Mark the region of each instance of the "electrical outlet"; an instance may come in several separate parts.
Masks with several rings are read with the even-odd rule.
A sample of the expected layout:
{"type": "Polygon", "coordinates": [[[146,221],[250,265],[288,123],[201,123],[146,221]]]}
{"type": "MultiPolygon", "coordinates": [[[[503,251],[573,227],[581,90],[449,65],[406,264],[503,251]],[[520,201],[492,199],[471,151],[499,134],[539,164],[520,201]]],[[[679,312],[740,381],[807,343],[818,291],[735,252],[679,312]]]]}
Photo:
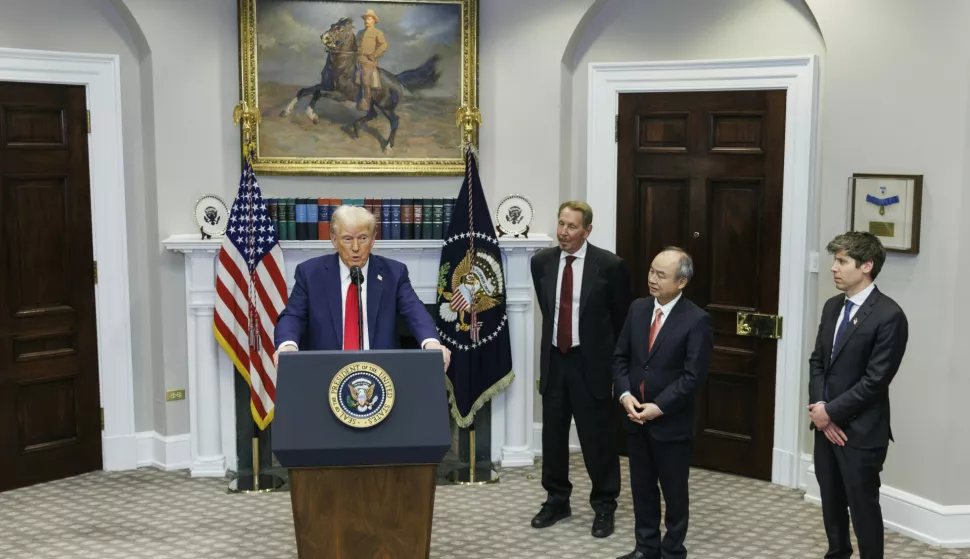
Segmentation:
{"type": "Polygon", "coordinates": [[[186,396],[185,389],[180,389],[176,390],[171,390],[166,392],[166,401],[169,402],[184,400],[186,396]]]}

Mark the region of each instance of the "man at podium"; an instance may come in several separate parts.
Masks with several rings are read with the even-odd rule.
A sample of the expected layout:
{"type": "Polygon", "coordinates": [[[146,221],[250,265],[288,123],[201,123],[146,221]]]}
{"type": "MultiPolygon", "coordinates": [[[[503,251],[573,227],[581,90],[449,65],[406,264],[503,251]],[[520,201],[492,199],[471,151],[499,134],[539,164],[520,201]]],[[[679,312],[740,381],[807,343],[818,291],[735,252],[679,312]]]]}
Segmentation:
{"type": "Polygon", "coordinates": [[[414,291],[405,264],[391,259],[371,254],[376,228],[375,216],[362,207],[341,206],[331,216],[331,240],[338,253],[312,258],[298,265],[295,271],[295,282],[286,307],[280,314],[275,330],[275,364],[281,352],[302,350],[360,350],[397,348],[397,315],[401,316],[424,348],[442,350],[445,371],[450,363],[450,350],[441,344],[436,334],[435,323],[414,291]]]}

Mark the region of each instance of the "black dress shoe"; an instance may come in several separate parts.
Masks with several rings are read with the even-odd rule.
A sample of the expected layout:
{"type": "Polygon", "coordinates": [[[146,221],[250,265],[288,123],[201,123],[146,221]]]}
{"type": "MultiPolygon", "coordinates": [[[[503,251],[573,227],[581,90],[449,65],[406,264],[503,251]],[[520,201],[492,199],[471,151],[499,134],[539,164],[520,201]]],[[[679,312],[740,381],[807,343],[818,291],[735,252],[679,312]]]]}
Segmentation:
{"type": "Polygon", "coordinates": [[[596,513],[591,532],[593,537],[600,538],[606,538],[613,534],[614,530],[614,513],[596,513]]]}
{"type": "Polygon", "coordinates": [[[616,559],[647,559],[647,555],[642,552],[638,550],[634,550],[634,551],[628,554],[619,557],[616,559]]]}
{"type": "Polygon", "coordinates": [[[545,528],[553,525],[559,521],[571,516],[571,510],[569,505],[558,507],[547,504],[543,504],[540,510],[531,521],[532,528],[545,528]]]}

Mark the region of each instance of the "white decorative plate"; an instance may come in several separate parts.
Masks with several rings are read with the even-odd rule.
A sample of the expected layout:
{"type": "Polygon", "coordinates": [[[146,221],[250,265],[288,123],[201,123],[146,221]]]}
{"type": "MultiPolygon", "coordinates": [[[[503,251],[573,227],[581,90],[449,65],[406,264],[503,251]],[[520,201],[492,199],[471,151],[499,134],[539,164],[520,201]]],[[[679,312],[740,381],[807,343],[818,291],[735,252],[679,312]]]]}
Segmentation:
{"type": "Polygon", "coordinates": [[[526,231],[530,225],[534,216],[534,212],[530,202],[523,196],[516,194],[508,196],[501,201],[496,210],[496,225],[501,228],[502,232],[509,235],[519,235],[526,231]]]}
{"type": "Polygon", "coordinates": [[[196,203],[194,213],[196,221],[204,233],[211,236],[223,235],[228,227],[229,213],[228,207],[222,199],[216,195],[208,194],[199,199],[196,203]]]}

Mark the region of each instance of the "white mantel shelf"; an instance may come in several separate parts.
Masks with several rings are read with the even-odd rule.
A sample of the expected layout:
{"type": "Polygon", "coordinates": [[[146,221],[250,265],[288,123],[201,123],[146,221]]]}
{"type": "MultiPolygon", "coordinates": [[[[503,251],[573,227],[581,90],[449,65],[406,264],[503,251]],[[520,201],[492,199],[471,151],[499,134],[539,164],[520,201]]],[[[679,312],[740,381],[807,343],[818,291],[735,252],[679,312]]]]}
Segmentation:
{"type": "MultiPolygon", "coordinates": [[[[170,236],[162,242],[166,249],[185,254],[186,315],[189,383],[187,393],[190,415],[191,475],[198,477],[222,477],[228,469],[236,470],[236,445],[234,392],[235,372],[228,358],[218,345],[213,335],[212,324],[216,295],[215,288],[216,256],[222,244],[222,237],[202,240],[199,234],[183,234],[170,236]]],[[[506,275],[507,305],[515,380],[511,386],[492,400],[492,459],[506,467],[532,466],[535,462],[532,443],[535,369],[534,296],[530,270],[530,258],[538,250],[552,245],[553,239],[546,235],[534,235],[528,238],[503,237],[499,239],[506,275]]],[[[419,298],[426,304],[435,303],[441,240],[382,240],[376,242],[373,252],[405,263],[408,267],[413,287],[419,298]]],[[[329,240],[281,241],[289,290],[293,288],[295,268],[300,262],[335,251],[329,240]]]]}

